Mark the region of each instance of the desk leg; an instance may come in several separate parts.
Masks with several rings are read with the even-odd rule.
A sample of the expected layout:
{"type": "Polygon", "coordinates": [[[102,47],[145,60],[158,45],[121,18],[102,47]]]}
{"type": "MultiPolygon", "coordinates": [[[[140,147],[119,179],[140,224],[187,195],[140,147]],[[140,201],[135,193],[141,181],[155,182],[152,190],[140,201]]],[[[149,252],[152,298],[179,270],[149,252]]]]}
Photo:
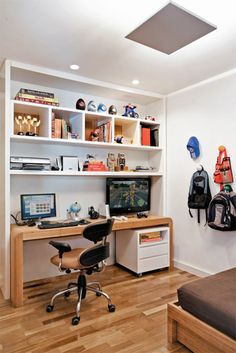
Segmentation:
{"type": "Polygon", "coordinates": [[[174,267],[173,255],[174,257],[173,250],[173,224],[172,220],[170,220],[168,225],[169,227],[169,233],[170,237],[169,242],[171,243],[169,243],[170,259],[170,266],[171,267],[169,267],[172,271],[174,267]]]}
{"type": "Polygon", "coordinates": [[[11,238],[11,291],[10,289],[11,295],[11,300],[12,304],[14,307],[18,307],[23,305],[23,235],[21,234],[17,234],[16,236],[11,238]]]}

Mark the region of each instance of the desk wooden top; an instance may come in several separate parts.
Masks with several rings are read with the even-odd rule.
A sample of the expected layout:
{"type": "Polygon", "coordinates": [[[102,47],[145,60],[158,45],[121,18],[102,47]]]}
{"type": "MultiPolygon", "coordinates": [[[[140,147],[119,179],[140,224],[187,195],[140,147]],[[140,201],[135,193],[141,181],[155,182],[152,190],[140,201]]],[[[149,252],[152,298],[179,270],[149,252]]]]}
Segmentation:
{"type": "MultiPolygon", "coordinates": [[[[32,227],[12,225],[11,228],[11,239],[20,238],[24,241],[63,237],[65,237],[77,235],[81,235],[85,225],[81,225],[77,226],[60,228],[40,229],[36,226],[32,227]]],[[[136,229],[140,228],[153,227],[161,225],[166,225],[172,228],[172,219],[168,217],[160,217],[151,215],[146,218],[141,218],[139,219],[135,217],[128,218],[128,221],[115,221],[112,230],[114,231],[130,229],[136,229]]],[[[103,219],[99,219],[91,222],[101,221],[103,219]]]]}

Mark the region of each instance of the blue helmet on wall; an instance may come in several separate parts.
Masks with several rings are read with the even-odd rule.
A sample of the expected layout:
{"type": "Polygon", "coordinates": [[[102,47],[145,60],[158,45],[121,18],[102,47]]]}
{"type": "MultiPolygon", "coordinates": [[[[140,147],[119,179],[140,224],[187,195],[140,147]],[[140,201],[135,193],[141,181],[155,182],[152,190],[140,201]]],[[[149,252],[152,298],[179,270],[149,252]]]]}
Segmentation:
{"type": "Polygon", "coordinates": [[[97,111],[102,113],[106,112],[107,108],[105,104],[101,103],[100,103],[98,107],[97,111]]]}
{"type": "Polygon", "coordinates": [[[90,101],[88,104],[87,109],[89,111],[96,112],[97,110],[97,106],[95,102],[94,101],[90,101]]]}

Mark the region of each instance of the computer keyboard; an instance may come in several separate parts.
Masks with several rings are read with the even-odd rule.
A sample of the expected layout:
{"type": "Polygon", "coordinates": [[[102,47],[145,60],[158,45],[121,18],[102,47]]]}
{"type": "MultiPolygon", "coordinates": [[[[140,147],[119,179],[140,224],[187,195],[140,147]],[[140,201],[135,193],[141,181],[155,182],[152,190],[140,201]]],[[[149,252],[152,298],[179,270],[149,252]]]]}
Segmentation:
{"type": "Polygon", "coordinates": [[[75,221],[67,220],[63,222],[51,221],[44,221],[39,225],[38,226],[39,229],[45,229],[58,228],[69,227],[81,225],[85,225],[90,223],[89,221],[83,220],[75,221]]]}

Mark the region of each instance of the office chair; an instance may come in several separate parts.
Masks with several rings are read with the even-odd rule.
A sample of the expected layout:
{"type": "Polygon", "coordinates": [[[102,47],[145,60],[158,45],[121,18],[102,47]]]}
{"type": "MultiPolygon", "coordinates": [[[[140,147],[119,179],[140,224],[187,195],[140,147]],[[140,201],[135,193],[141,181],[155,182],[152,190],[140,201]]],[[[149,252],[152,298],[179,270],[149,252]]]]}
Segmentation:
{"type": "Polygon", "coordinates": [[[53,241],[48,242],[58,250],[58,255],[53,256],[50,260],[52,264],[58,266],[60,271],[64,271],[69,274],[73,270],[78,270],[79,275],[76,283],[69,283],[66,289],[62,290],[54,295],[46,309],[47,312],[52,312],[54,307],[54,302],[57,297],[63,295],[68,298],[73,291],[77,291],[78,295],[78,300],[76,310],[76,316],[72,318],[72,325],[77,325],[80,320],[80,308],[82,299],[85,299],[87,290],[95,292],[97,296],[103,296],[107,299],[109,312],[115,312],[115,305],[113,305],[109,296],[104,292],[103,292],[99,282],[95,282],[87,283],[86,276],[96,272],[100,272],[104,269],[105,261],[109,256],[109,244],[106,240],[107,236],[111,233],[114,220],[112,218],[105,221],[93,223],[85,227],[82,234],[84,238],[94,242],[93,246],[89,248],[80,248],[72,249],[68,243],[53,241]]]}

